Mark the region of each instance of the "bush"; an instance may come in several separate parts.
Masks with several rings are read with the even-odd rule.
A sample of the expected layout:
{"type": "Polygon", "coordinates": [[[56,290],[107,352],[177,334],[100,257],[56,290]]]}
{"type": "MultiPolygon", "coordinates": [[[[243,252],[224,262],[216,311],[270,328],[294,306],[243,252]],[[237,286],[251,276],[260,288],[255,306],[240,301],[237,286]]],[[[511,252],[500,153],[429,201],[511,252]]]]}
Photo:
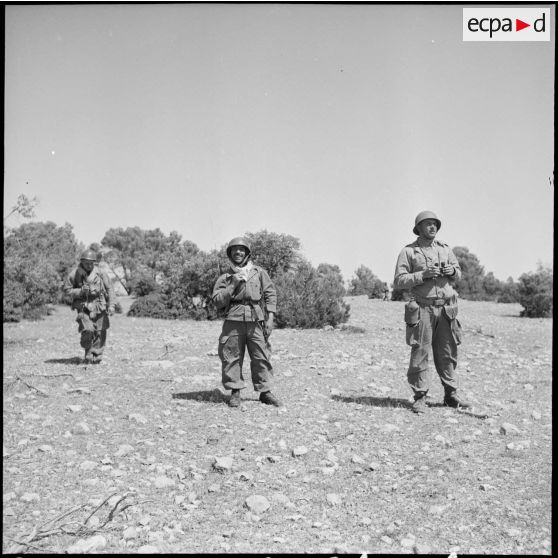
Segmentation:
{"type": "Polygon", "coordinates": [[[317,270],[313,268],[309,262],[301,261],[295,270],[280,272],[274,280],[278,297],[278,306],[276,318],[277,327],[308,328],[318,328],[328,325],[335,326],[348,320],[350,308],[343,300],[344,287],[337,274],[332,272],[319,274],[317,270]]]}
{"type": "Polygon", "coordinates": [[[148,270],[142,270],[133,274],[129,283],[130,292],[138,297],[146,296],[160,289],[156,280],[153,276],[153,273],[148,270]]]}
{"type": "Polygon", "coordinates": [[[368,267],[361,265],[355,272],[355,277],[352,278],[348,294],[354,296],[365,294],[370,298],[383,298],[384,294],[384,284],[368,267]]]}
{"type": "Polygon", "coordinates": [[[518,290],[520,303],[524,308],[520,315],[523,317],[548,317],[552,316],[553,310],[553,271],[540,265],[537,271],[524,274],[519,278],[518,290]]]}
{"type": "Polygon", "coordinates": [[[135,317],[147,317],[163,319],[167,319],[171,318],[170,312],[167,305],[167,301],[165,295],[161,293],[151,293],[134,301],[129,310],[126,316],[135,317]]]}

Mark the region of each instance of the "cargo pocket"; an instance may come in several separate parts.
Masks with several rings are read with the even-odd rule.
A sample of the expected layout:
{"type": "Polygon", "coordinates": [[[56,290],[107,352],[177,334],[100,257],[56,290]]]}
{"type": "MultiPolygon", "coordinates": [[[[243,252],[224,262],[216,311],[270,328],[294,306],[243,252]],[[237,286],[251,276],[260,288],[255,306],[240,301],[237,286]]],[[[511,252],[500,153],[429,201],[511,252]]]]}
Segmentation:
{"type": "Polygon", "coordinates": [[[462,328],[460,323],[457,317],[458,311],[458,307],[456,303],[451,305],[447,305],[443,307],[442,312],[445,318],[449,321],[452,335],[457,345],[460,345],[462,341],[462,328]]]}
{"type": "Polygon", "coordinates": [[[218,353],[222,361],[226,362],[230,362],[238,359],[239,355],[238,339],[238,335],[222,335],[219,340],[218,353]]]}

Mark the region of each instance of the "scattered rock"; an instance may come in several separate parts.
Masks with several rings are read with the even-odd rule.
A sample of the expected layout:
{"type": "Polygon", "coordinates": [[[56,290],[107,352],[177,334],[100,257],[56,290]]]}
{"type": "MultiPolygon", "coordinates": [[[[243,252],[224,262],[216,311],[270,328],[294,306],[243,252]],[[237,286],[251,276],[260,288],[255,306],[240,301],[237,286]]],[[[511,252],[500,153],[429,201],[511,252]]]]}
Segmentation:
{"type": "Polygon", "coordinates": [[[365,462],[365,460],[356,454],[351,457],[351,462],[357,464],[364,464],[365,462]]]}
{"type": "Polygon", "coordinates": [[[124,445],[120,445],[117,451],[114,455],[117,457],[123,457],[127,455],[128,455],[134,451],[134,447],[128,444],[122,444],[124,445]]]}
{"type": "Polygon", "coordinates": [[[175,481],[172,479],[168,477],[164,476],[160,476],[155,479],[154,484],[155,488],[160,489],[171,487],[175,485],[175,481]]]}
{"type": "Polygon", "coordinates": [[[440,515],[446,510],[447,506],[441,505],[433,505],[429,507],[428,512],[429,514],[436,515],[440,515]]]}
{"type": "Polygon", "coordinates": [[[84,435],[90,433],[91,431],[90,427],[84,422],[79,422],[71,429],[71,433],[77,435],[84,435]]]}
{"type": "Polygon", "coordinates": [[[245,502],[245,506],[251,511],[257,514],[261,514],[270,508],[270,504],[268,500],[264,496],[258,495],[252,495],[247,498],[245,502]]]}
{"type": "Polygon", "coordinates": [[[38,450],[42,452],[47,453],[53,452],[53,447],[50,445],[47,444],[39,446],[38,450]]]}
{"type": "Polygon", "coordinates": [[[531,417],[535,420],[540,420],[542,416],[540,412],[539,411],[533,410],[531,414],[531,417]]]}
{"type": "Polygon", "coordinates": [[[332,506],[334,506],[341,505],[342,501],[342,497],[338,494],[334,493],[329,493],[331,494],[327,494],[326,499],[328,503],[332,506]]]}
{"type": "Polygon", "coordinates": [[[372,471],[376,471],[376,470],[380,469],[381,466],[380,463],[376,462],[370,462],[368,465],[368,469],[372,471]]]}
{"type": "Polygon", "coordinates": [[[137,422],[139,424],[147,424],[148,422],[146,418],[142,415],[138,413],[132,413],[127,415],[127,419],[131,421],[137,422]]]}
{"type": "Polygon", "coordinates": [[[35,493],[25,492],[20,498],[21,501],[28,503],[29,503],[41,500],[39,495],[35,493]]]}
{"type": "Polygon", "coordinates": [[[516,425],[509,423],[502,423],[500,427],[500,433],[504,435],[510,435],[520,434],[520,430],[519,429],[516,425]]]}
{"type": "Polygon", "coordinates": [[[97,467],[97,463],[93,461],[85,461],[81,463],[79,467],[81,470],[88,471],[95,469],[97,467]]]}
{"type": "Polygon", "coordinates": [[[67,554],[83,554],[97,551],[105,548],[107,543],[105,537],[101,535],[96,535],[86,539],[80,539],[74,544],[67,548],[67,554]]]}
{"type": "Polygon", "coordinates": [[[414,552],[417,554],[432,554],[432,549],[429,545],[422,543],[416,543],[414,547],[414,552]]]}
{"type": "Polygon", "coordinates": [[[124,530],[122,536],[124,540],[131,540],[137,538],[138,534],[137,530],[134,526],[130,526],[124,530]]]}
{"type": "Polygon", "coordinates": [[[304,446],[298,446],[294,448],[293,447],[292,454],[294,457],[298,457],[306,454],[307,452],[308,454],[308,448],[304,446]]]}
{"type": "Polygon", "coordinates": [[[226,472],[231,470],[233,465],[233,458],[228,456],[226,457],[216,457],[212,465],[215,470],[222,473],[226,472]]]}
{"type": "Polygon", "coordinates": [[[380,540],[385,543],[389,545],[390,545],[393,543],[393,539],[390,537],[386,535],[383,535],[380,540]]]}
{"type": "Polygon", "coordinates": [[[67,408],[72,412],[76,413],[81,411],[83,407],[80,405],[68,405],[67,408]]]}

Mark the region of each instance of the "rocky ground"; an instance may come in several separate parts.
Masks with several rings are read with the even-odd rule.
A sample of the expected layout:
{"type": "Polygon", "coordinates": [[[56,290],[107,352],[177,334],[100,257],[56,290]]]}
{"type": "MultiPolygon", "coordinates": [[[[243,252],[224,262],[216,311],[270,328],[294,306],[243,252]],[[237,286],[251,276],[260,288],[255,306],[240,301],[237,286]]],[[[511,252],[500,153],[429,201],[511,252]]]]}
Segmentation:
{"type": "Polygon", "coordinates": [[[272,337],[277,395],[287,404],[281,410],[260,404],[251,388],[245,389],[240,409],[229,409],[220,382],[220,365],[216,350],[220,322],[174,322],[114,316],[104,364],[83,366],[75,321],[68,307],[60,307],[44,321],[4,325],[3,552],[62,552],[133,553],[137,552],[238,553],[428,553],[551,554],[551,467],[552,320],[519,319],[520,306],[462,301],[459,315],[465,331],[459,364],[461,393],[475,404],[474,412],[467,414],[443,407],[441,383],[434,377],[430,411],[421,417],[411,413],[406,374],[408,350],[404,342],[403,303],[352,298],[350,323],[342,329],[274,331],[272,337]]]}

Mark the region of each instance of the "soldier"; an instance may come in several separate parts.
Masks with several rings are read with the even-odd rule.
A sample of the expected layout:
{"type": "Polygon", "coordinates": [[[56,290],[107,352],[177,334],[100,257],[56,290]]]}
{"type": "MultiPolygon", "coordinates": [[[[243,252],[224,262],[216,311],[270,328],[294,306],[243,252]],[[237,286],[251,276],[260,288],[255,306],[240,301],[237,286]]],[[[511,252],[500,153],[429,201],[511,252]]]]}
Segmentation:
{"type": "Polygon", "coordinates": [[[222,381],[225,389],[233,390],[228,405],[237,408],[240,404],[240,391],[245,385],[242,369],[246,347],[250,356],[251,377],[255,392],[259,392],[259,400],[263,403],[280,407],[282,403],[270,392],[273,372],[270,360],[270,348],[268,340],[274,325],[274,315],[276,311],[276,290],[267,272],[250,261],[251,251],[248,243],[244,238],[238,237],[230,240],[226,252],[231,263],[229,271],[218,278],[213,290],[212,299],[217,308],[225,311],[225,319],[219,341],[218,353],[222,363],[222,381]]]}
{"type": "Polygon", "coordinates": [[[97,254],[92,250],[86,250],[81,254],[79,266],[72,271],[66,281],[64,289],[66,294],[72,298],[72,308],[77,310],[78,331],[82,334],[80,344],[85,350],[84,363],[100,363],[102,358],[109,326],[109,315],[113,316],[116,296],[111,282],[106,273],[99,268],[97,254]]]}
{"type": "Polygon", "coordinates": [[[435,239],[442,223],[432,211],[423,211],[417,215],[413,232],[418,238],[402,250],[398,258],[395,272],[394,289],[410,290],[412,299],[405,305],[406,336],[407,344],[412,347],[408,372],[408,381],[414,392],[414,402],[412,410],[417,413],[423,413],[427,408],[425,399],[429,388],[428,373],[428,352],[431,345],[436,369],[445,391],[444,404],[451,407],[471,407],[468,403],[457,396],[457,382],[455,370],[457,363],[457,347],[461,342],[461,326],[457,318],[457,294],[453,287],[454,282],[461,277],[460,266],[453,252],[447,244],[435,239]]]}

